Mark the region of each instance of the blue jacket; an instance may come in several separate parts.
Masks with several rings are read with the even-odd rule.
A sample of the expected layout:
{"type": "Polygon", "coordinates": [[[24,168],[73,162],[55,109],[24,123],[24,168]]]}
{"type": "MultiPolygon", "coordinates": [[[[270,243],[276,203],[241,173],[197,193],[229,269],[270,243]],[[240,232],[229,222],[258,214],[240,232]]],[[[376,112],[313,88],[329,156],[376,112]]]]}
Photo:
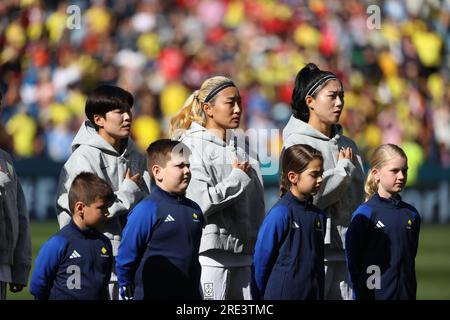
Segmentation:
{"type": "Polygon", "coordinates": [[[287,192],[274,206],[269,212],[260,228],[254,254],[252,273],[252,293],[255,298],[269,300],[319,299],[323,299],[324,285],[324,228],[326,219],[324,213],[310,202],[303,202],[297,199],[291,192],[287,192]]]}
{"type": "Polygon", "coordinates": [[[30,285],[30,292],[37,300],[95,300],[108,299],[108,285],[113,264],[112,246],[108,238],[95,229],[80,230],[71,219],[71,222],[48,240],[41,249],[37,257],[30,285]]]}
{"type": "Polygon", "coordinates": [[[151,194],[143,200],[130,212],[119,248],[116,260],[116,267],[118,279],[120,286],[134,286],[134,299],[201,299],[200,290],[200,279],[201,269],[198,258],[200,242],[204,220],[200,207],[194,202],[183,196],[172,195],[155,186],[151,194]]]}
{"type": "Polygon", "coordinates": [[[375,194],[365,203],[360,206],[353,214],[346,238],[347,260],[351,283],[354,293],[354,298],[361,299],[391,300],[396,299],[416,299],[416,292],[415,257],[417,253],[420,227],[420,216],[415,208],[401,200],[400,196],[388,199],[375,194]],[[380,273],[378,289],[376,278],[377,272],[375,271],[378,266],[380,273]]]}

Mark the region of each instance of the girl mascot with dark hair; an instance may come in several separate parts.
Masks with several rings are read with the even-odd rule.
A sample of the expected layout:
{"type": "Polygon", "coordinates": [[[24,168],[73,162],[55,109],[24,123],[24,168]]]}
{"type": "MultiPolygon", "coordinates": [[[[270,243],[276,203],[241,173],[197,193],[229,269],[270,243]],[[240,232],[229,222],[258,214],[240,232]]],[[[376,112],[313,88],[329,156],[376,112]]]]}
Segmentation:
{"type": "Polygon", "coordinates": [[[352,291],[349,284],[345,254],[345,235],[350,222],[352,213],[364,200],[364,172],[361,158],[354,141],[343,135],[343,127],[338,124],[344,105],[344,90],[341,82],[333,72],[320,70],[315,64],[309,63],[299,71],[296,77],[294,90],[292,96],[292,106],[293,114],[283,131],[283,150],[295,144],[307,144],[320,151],[324,160],[324,170],[323,181],[320,189],[314,197],[314,204],[326,212],[327,216],[325,239],[325,288],[324,295],[325,299],[338,300],[352,299],[352,291]]]}

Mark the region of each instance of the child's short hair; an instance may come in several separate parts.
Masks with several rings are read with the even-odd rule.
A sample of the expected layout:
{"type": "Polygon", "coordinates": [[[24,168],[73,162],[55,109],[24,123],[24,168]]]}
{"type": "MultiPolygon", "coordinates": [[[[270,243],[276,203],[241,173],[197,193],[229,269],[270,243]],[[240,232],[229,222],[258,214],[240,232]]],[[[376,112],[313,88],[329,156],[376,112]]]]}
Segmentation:
{"type": "Polygon", "coordinates": [[[283,196],[286,192],[290,190],[290,186],[291,184],[288,178],[288,172],[292,171],[299,174],[306,170],[307,167],[310,162],[315,159],[319,159],[323,161],[323,157],[321,152],[310,146],[305,144],[296,144],[284,150],[283,154],[282,154],[280,186],[280,195],[283,196]]]}
{"type": "Polygon", "coordinates": [[[172,153],[183,154],[187,159],[190,154],[190,149],[184,144],[182,142],[169,139],[160,139],[150,144],[146,151],[147,151],[148,167],[148,171],[152,179],[154,179],[154,177],[151,169],[154,165],[158,165],[164,168],[169,160],[170,161],[172,153]]]}
{"type": "Polygon", "coordinates": [[[116,86],[106,85],[101,85],[95,89],[88,97],[85,106],[85,112],[86,116],[92,123],[96,129],[98,129],[94,121],[94,115],[96,114],[105,117],[106,113],[113,110],[118,109],[124,110],[132,108],[134,101],[134,99],[131,93],[121,88],[116,86]]]}
{"type": "Polygon", "coordinates": [[[114,193],[110,185],[109,185],[102,179],[96,175],[92,173],[88,172],[82,172],[76,176],[72,183],[68,194],[69,202],[69,207],[73,214],[76,202],[80,201],[88,206],[94,202],[99,198],[111,203],[114,199],[114,193]]]}

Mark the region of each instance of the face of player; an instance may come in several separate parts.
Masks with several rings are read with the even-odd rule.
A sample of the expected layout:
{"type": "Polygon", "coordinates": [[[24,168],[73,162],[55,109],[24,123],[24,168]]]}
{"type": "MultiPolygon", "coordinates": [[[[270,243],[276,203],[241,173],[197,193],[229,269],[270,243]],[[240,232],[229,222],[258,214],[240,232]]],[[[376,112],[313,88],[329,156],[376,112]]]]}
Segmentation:
{"type": "Polygon", "coordinates": [[[378,183],[378,194],[382,197],[389,198],[397,194],[402,191],[406,184],[407,180],[407,172],[408,168],[406,159],[400,156],[396,156],[388,161],[379,169],[373,169],[372,173],[375,179],[378,183]]]}
{"type": "Polygon", "coordinates": [[[170,161],[168,161],[165,167],[160,167],[160,171],[155,177],[159,182],[159,186],[164,190],[170,193],[184,195],[189,184],[191,177],[190,165],[188,159],[180,153],[181,154],[172,154],[170,161]]]}
{"type": "Polygon", "coordinates": [[[341,114],[344,106],[344,94],[342,86],[338,80],[329,80],[326,84],[316,95],[316,97],[311,99],[310,114],[310,118],[314,118],[323,124],[330,125],[338,123],[341,114]]]}
{"type": "Polygon", "coordinates": [[[288,172],[288,178],[291,183],[291,193],[302,201],[311,196],[315,195],[318,191],[320,187],[323,180],[323,161],[320,159],[313,159],[308,165],[306,169],[299,174],[292,171],[288,172]]]}
{"type": "Polygon", "coordinates": [[[105,118],[98,115],[94,115],[94,120],[99,128],[99,134],[109,143],[114,146],[118,144],[123,139],[129,137],[131,128],[132,118],[131,109],[128,107],[124,109],[115,109],[110,111],[105,114],[105,118]]]}
{"type": "Polygon", "coordinates": [[[236,87],[232,86],[224,89],[217,94],[213,104],[205,104],[204,109],[207,116],[207,120],[206,127],[209,128],[222,130],[231,129],[235,129],[239,127],[242,113],[242,100],[238,90],[236,87]]]}
{"type": "Polygon", "coordinates": [[[109,204],[108,202],[101,198],[97,197],[95,201],[89,205],[84,205],[83,212],[83,217],[84,227],[89,227],[97,229],[101,229],[104,225],[106,221],[109,214],[108,208],[109,204]]]}

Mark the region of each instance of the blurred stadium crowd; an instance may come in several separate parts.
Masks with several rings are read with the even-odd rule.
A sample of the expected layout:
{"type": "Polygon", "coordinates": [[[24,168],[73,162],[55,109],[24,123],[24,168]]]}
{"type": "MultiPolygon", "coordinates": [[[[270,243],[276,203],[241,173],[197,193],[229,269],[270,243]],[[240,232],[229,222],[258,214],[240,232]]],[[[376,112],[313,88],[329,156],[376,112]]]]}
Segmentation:
{"type": "MultiPolygon", "coordinates": [[[[401,144],[409,156],[410,167],[416,168],[426,161],[450,168],[450,1],[428,0],[345,1],[333,0],[142,0],[79,0],[61,1],[39,0],[1,0],[0,8],[0,89],[3,94],[3,107],[0,146],[19,157],[47,156],[56,161],[65,161],[71,152],[70,143],[84,118],[84,103],[88,92],[101,83],[119,85],[135,95],[133,138],[143,150],[154,140],[167,135],[168,120],[182,105],[187,96],[211,75],[224,74],[234,79],[240,89],[245,110],[244,128],[283,128],[290,115],[290,98],[296,73],[307,62],[315,62],[320,68],[335,71],[343,81],[345,92],[345,111],[341,119],[347,134],[355,140],[366,158],[375,147],[386,142],[401,144]],[[369,5],[380,6],[381,29],[371,29],[366,24],[371,14],[366,12],[369,5]],[[69,28],[68,20],[74,22],[79,11],[80,28],[69,28]]],[[[414,182],[414,169],[410,175],[414,182]]]]}

